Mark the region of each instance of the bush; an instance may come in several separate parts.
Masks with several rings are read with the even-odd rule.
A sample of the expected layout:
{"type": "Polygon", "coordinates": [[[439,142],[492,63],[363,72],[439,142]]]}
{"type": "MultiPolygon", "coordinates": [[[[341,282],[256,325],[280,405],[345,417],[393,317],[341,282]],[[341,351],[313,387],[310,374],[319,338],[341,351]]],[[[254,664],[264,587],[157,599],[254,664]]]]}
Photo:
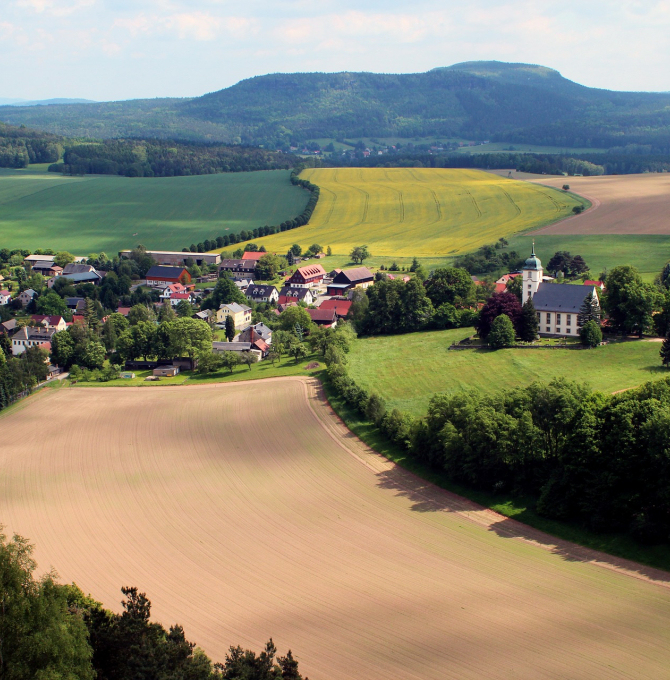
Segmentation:
{"type": "Polygon", "coordinates": [[[598,346],[602,341],[602,332],[600,327],[597,322],[590,320],[584,324],[580,331],[580,335],[582,344],[591,348],[598,346]]]}
{"type": "Polygon", "coordinates": [[[514,327],[510,318],[505,314],[500,314],[493,322],[488,338],[488,343],[491,348],[498,349],[510,347],[514,345],[515,341],[515,334],[514,327]]]}

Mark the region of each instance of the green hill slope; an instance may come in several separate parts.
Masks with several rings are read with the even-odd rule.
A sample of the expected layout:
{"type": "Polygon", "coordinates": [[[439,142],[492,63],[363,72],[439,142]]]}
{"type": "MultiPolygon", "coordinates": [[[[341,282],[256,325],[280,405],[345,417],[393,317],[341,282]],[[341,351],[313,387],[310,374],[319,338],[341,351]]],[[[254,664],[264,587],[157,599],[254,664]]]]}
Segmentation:
{"type": "Polygon", "coordinates": [[[271,74],[244,80],[228,88],[189,100],[165,99],[33,107],[1,107],[0,119],[14,123],[23,123],[64,135],[105,137],[132,136],[197,139],[285,145],[291,141],[319,138],[397,137],[404,138],[437,136],[524,142],[564,147],[609,147],[635,143],[652,145],[656,149],[670,150],[670,94],[615,92],[585,87],[563,78],[557,71],[541,66],[495,62],[470,62],[416,74],[332,73],[271,74]]]}
{"type": "Polygon", "coordinates": [[[279,223],[295,216],[303,210],[308,197],[305,191],[290,184],[288,171],[272,171],[165,178],[129,178],[110,176],[92,176],[80,178],[6,171],[0,174],[0,242],[4,248],[43,248],[64,249],[79,254],[104,251],[109,254],[141,243],[151,249],[178,250],[208,238],[279,223]]]}

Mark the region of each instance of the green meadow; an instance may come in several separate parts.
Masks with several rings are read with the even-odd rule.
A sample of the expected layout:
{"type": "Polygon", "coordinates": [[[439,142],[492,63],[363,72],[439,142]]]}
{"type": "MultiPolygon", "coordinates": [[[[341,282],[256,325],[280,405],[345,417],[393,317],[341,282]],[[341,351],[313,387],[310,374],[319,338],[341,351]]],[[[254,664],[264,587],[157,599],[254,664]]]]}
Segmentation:
{"type": "Polygon", "coordinates": [[[141,243],[151,249],[178,250],[206,239],[268,225],[276,225],[299,214],[309,198],[305,191],[290,184],[288,171],[266,171],[165,178],[129,178],[113,176],[68,177],[52,173],[38,173],[23,171],[5,171],[0,173],[0,246],[14,248],[68,250],[76,254],[105,251],[110,254],[141,243]]]}
{"type": "Polygon", "coordinates": [[[511,349],[492,351],[487,349],[449,350],[450,345],[471,335],[474,329],[467,328],[444,331],[432,331],[405,335],[370,337],[356,340],[349,355],[350,376],[364,389],[377,392],[387,400],[387,405],[417,415],[425,414],[430,399],[435,393],[456,392],[472,389],[492,393],[508,388],[527,385],[535,380],[546,381],[561,376],[589,383],[593,389],[609,392],[635,387],[650,380],[670,376],[670,371],[661,367],[659,355],[660,343],[647,341],[621,341],[591,350],[572,349],[511,349]]]}

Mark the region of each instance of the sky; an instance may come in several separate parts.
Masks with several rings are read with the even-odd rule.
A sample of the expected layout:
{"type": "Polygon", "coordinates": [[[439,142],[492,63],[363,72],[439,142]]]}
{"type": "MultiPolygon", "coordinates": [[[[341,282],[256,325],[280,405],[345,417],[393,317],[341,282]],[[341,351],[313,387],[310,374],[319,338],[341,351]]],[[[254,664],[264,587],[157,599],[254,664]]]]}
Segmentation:
{"type": "Polygon", "coordinates": [[[245,78],[276,72],[317,71],[367,71],[387,73],[420,72],[465,61],[494,60],[540,64],[556,69],[566,77],[584,85],[619,90],[670,91],[670,0],[413,0],[195,0],[0,0],[0,98],[42,99],[58,97],[75,97],[104,101],[140,98],[196,96],[227,87],[245,78]]]}

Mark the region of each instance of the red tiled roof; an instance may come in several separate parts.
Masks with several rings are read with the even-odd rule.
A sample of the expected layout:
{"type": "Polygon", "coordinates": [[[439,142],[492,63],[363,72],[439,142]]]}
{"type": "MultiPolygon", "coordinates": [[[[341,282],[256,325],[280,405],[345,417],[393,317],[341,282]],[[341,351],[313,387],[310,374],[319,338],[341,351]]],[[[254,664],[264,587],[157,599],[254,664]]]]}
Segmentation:
{"type": "Polygon", "coordinates": [[[352,304],[352,301],[348,300],[336,300],[332,299],[323,301],[319,307],[319,309],[330,310],[334,310],[337,316],[344,317],[348,314],[352,304]]]}
{"type": "Polygon", "coordinates": [[[188,300],[192,296],[188,293],[175,293],[170,297],[173,299],[184,300],[188,300]]]}
{"type": "Polygon", "coordinates": [[[254,261],[260,260],[263,256],[267,254],[266,252],[248,252],[248,251],[243,253],[242,259],[245,260],[256,260],[254,261]]]}
{"type": "Polygon", "coordinates": [[[48,326],[56,326],[61,322],[62,318],[60,315],[32,315],[31,318],[34,321],[38,323],[43,323],[46,319],[48,326]]]}
{"type": "Polygon", "coordinates": [[[131,308],[129,307],[120,307],[117,309],[117,313],[121,314],[123,316],[127,316],[131,308]]]}
{"type": "Polygon", "coordinates": [[[336,318],[336,313],[334,309],[307,309],[307,311],[313,321],[316,322],[320,321],[325,322],[334,322],[336,318]]]}
{"type": "Polygon", "coordinates": [[[601,287],[603,286],[603,282],[595,280],[585,280],[584,285],[592,286],[601,287]]]}
{"type": "Polygon", "coordinates": [[[298,268],[295,273],[299,273],[305,278],[310,278],[316,276],[324,276],[327,274],[321,264],[316,264],[298,268]]]}
{"type": "Polygon", "coordinates": [[[495,283],[495,288],[494,293],[501,293],[506,292],[507,288],[505,283],[497,283],[496,285],[495,283]]]}
{"type": "Polygon", "coordinates": [[[258,349],[264,353],[268,351],[269,347],[265,341],[261,338],[257,338],[259,339],[254,340],[252,344],[258,349]]]}
{"type": "Polygon", "coordinates": [[[73,321],[73,323],[85,323],[85,317],[82,315],[73,315],[72,319],[73,321]]]}

